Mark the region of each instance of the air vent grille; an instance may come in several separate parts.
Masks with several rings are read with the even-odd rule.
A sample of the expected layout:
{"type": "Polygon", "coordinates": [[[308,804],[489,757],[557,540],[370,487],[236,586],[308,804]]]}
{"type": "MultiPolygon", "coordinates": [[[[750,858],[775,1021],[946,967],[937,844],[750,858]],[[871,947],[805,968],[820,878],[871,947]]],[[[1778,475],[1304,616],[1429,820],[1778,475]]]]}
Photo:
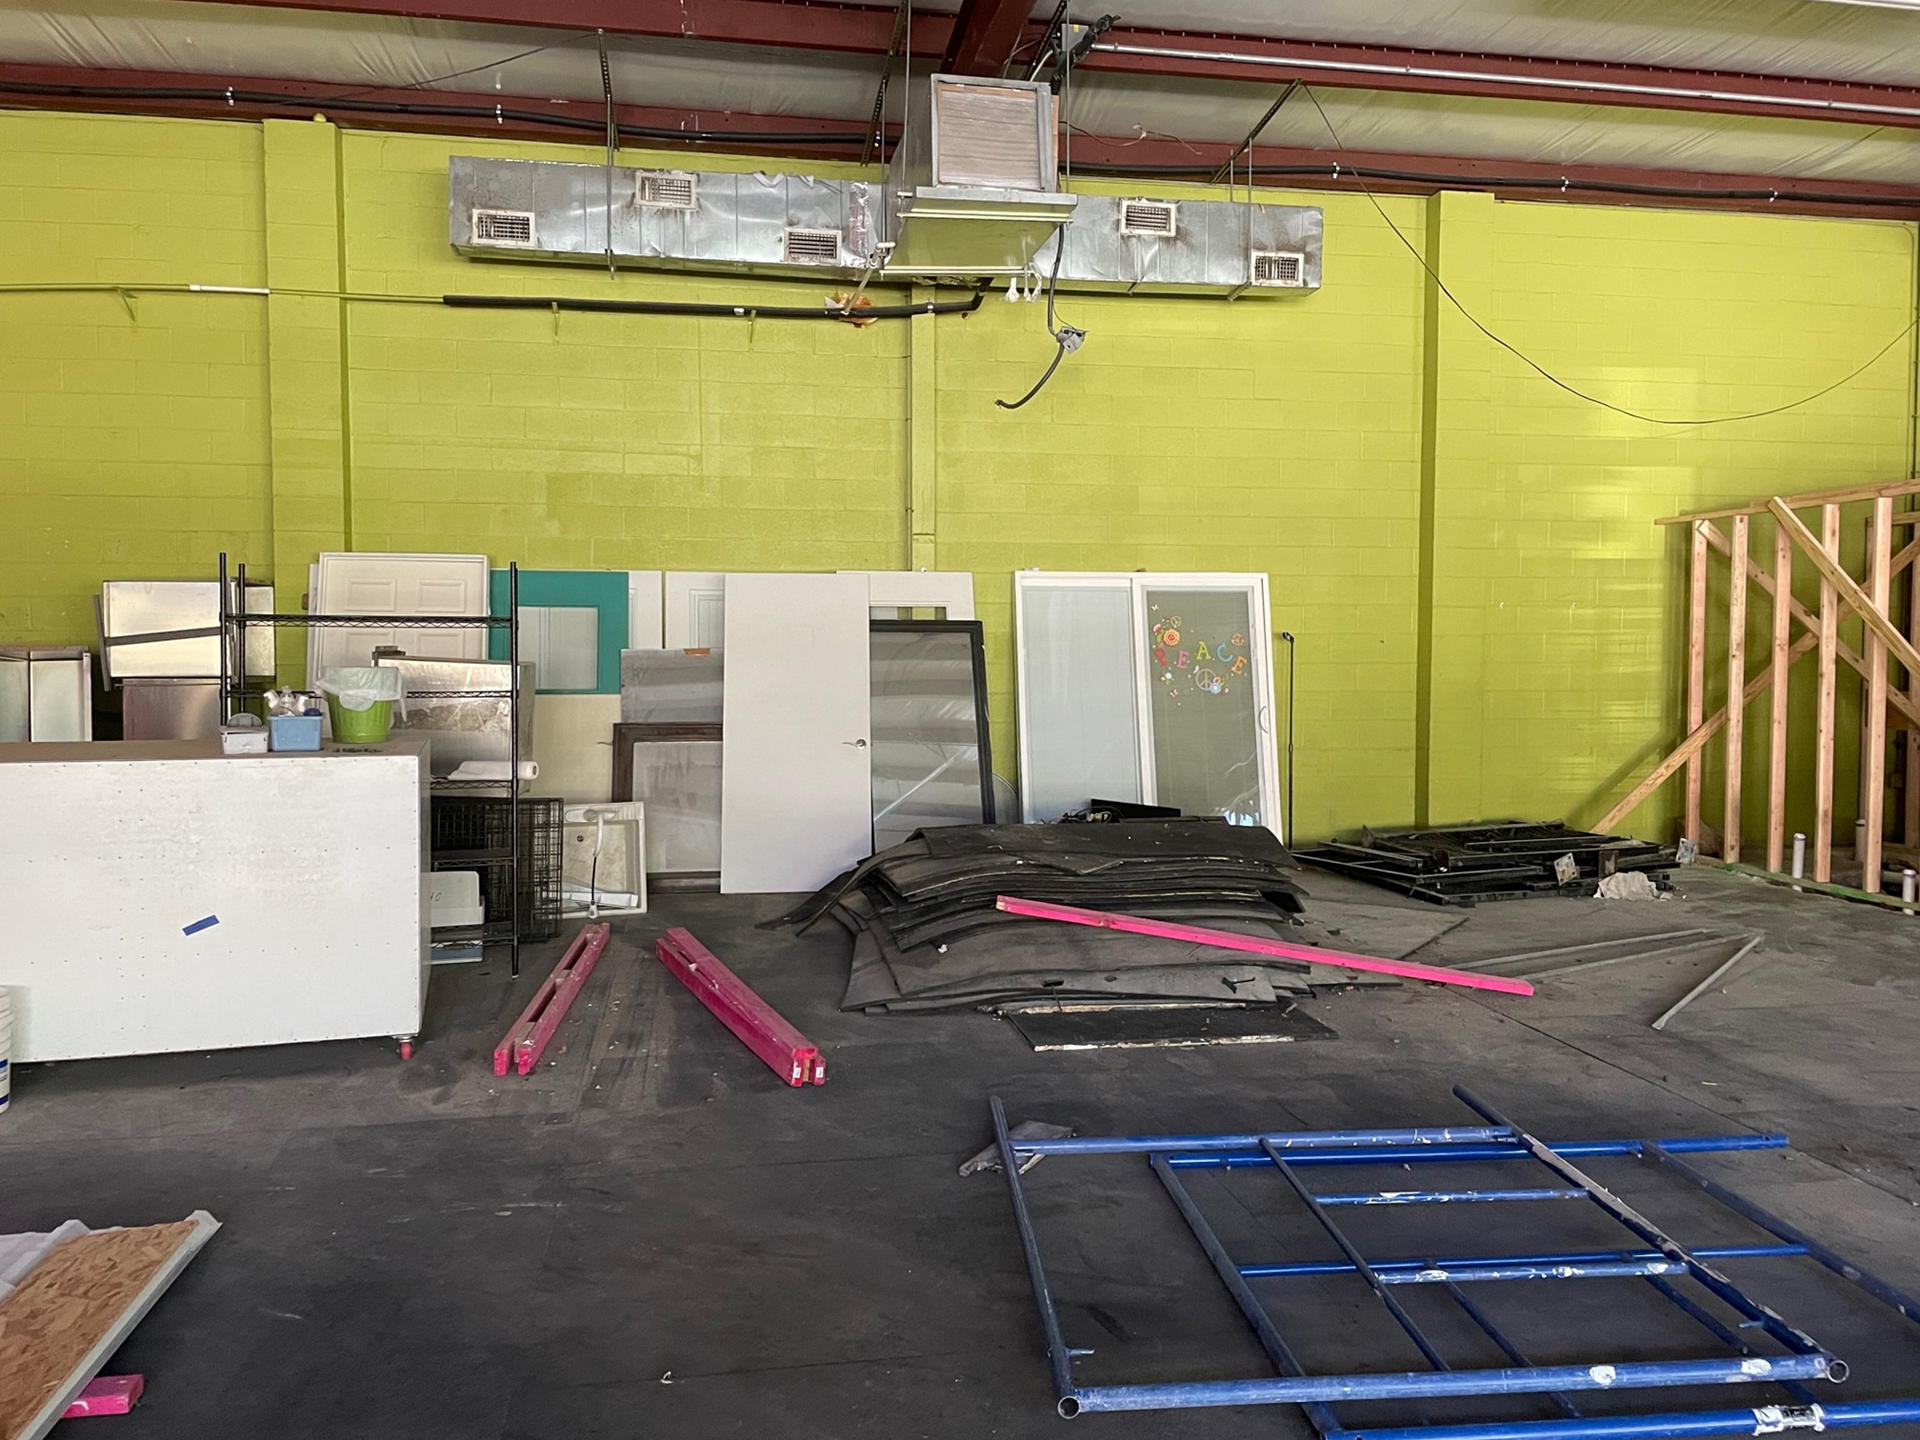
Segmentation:
{"type": "Polygon", "coordinates": [[[784,234],[784,259],[790,263],[836,265],[840,263],[840,233],[830,229],[790,228],[784,234]]]}
{"type": "Polygon", "coordinates": [[[1055,188],[1043,150],[1045,127],[1039,90],[938,77],[934,81],[935,128],[933,175],[935,184],[1045,191],[1055,188]]]}
{"type": "Polygon", "coordinates": [[[643,172],[638,175],[636,202],[644,206],[685,210],[695,208],[697,196],[697,182],[695,174],[688,172],[643,172]]]}
{"type": "Polygon", "coordinates": [[[1142,199],[1123,201],[1120,217],[1120,228],[1123,235],[1140,237],[1173,238],[1177,235],[1177,204],[1170,202],[1142,199]]]}
{"type": "Polygon", "coordinates": [[[1305,256],[1300,252],[1275,251],[1271,252],[1253,252],[1251,284],[1258,286],[1297,288],[1305,285],[1305,256]]]}
{"type": "Polygon", "coordinates": [[[472,243],[520,248],[532,248],[535,244],[535,217],[533,213],[490,209],[473,209],[472,214],[472,243]]]}

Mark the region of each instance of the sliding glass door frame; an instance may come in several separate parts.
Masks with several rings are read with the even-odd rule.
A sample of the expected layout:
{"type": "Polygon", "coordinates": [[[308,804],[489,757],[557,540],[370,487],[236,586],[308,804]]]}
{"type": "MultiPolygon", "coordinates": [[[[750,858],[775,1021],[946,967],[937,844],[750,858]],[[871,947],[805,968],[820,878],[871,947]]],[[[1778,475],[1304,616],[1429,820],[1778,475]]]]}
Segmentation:
{"type": "Polygon", "coordinates": [[[1152,623],[1148,613],[1148,591],[1196,590],[1248,596],[1247,652],[1251,660],[1261,821],[1285,842],[1280,802],[1279,757],[1276,734],[1269,583],[1265,573],[1211,572],[1051,572],[1032,570],[1014,572],[1014,626],[1016,650],[1017,730],[1022,811],[1028,823],[1057,817],[1034,813],[1025,621],[1029,592],[1042,588],[1122,591],[1130,597],[1133,631],[1128,656],[1134,693],[1140,797],[1146,803],[1158,803],[1149,654],[1152,623]]]}

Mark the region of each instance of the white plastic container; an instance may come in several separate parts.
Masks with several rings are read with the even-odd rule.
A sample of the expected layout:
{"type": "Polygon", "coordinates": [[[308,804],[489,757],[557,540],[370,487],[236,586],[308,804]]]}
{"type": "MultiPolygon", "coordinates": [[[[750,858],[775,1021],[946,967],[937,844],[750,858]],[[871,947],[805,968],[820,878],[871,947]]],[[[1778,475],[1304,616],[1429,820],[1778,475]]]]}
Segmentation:
{"type": "Polygon", "coordinates": [[[0,1116],[6,1113],[10,1100],[10,1090],[12,1022],[10,992],[6,987],[0,985],[0,1116]]]}

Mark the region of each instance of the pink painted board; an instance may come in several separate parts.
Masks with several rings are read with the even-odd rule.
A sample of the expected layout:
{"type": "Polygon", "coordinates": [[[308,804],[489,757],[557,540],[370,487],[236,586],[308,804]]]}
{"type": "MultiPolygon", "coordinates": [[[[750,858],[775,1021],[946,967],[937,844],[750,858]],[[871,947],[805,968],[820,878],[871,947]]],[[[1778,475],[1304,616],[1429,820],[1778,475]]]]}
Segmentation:
{"type": "Polygon", "coordinates": [[[729,1030],[791,1086],[825,1084],[826,1064],[818,1049],[684,928],[674,927],[655,944],[657,957],[729,1030]]]}
{"type": "Polygon", "coordinates": [[[1525,980],[1354,954],[1163,921],[1000,895],[996,908],[1011,914],[1158,937],[1301,962],[1361,970],[1528,997],[1535,991],[1525,980]]]}
{"type": "Polygon", "coordinates": [[[504,1076],[511,1064],[522,1076],[528,1075],[553,1037],[572,1002],[586,982],[610,938],[610,924],[584,927],[574,938],[555,967],[493,1053],[494,1075],[504,1076]]]}
{"type": "Polygon", "coordinates": [[[121,1376],[101,1376],[89,1381],[75,1400],[71,1402],[62,1415],[62,1419],[129,1413],[144,1391],[144,1376],[137,1374],[121,1376]]]}

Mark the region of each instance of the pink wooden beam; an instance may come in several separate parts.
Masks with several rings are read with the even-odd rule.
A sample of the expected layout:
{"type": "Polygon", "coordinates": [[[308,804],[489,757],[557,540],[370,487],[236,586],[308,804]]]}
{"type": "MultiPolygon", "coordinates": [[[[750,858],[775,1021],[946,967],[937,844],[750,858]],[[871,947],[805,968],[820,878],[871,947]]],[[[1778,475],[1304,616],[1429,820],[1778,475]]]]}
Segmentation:
{"type": "Polygon", "coordinates": [[[1164,938],[1301,962],[1382,973],[1401,977],[1526,996],[1534,994],[1532,985],[1523,980],[1324,949],[1169,922],[1004,896],[997,897],[997,909],[1012,914],[1164,938]]]}
{"type": "Polygon", "coordinates": [[[529,1075],[557,1031],[571,1004],[584,986],[610,937],[610,924],[585,927],[576,935],[554,969],[492,1055],[494,1074],[504,1077],[511,1062],[521,1076],[529,1075]]]}
{"type": "Polygon", "coordinates": [[[818,1049],[684,928],[674,927],[655,943],[657,958],[745,1044],[791,1086],[825,1084],[825,1063],[818,1049]]]}
{"type": "Polygon", "coordinates": [[[88,1383],[62,1414],[62,1419],[129,1413],[144,1391],[144,1376],[134,1375],[97,1377],[88,1383]]]}

